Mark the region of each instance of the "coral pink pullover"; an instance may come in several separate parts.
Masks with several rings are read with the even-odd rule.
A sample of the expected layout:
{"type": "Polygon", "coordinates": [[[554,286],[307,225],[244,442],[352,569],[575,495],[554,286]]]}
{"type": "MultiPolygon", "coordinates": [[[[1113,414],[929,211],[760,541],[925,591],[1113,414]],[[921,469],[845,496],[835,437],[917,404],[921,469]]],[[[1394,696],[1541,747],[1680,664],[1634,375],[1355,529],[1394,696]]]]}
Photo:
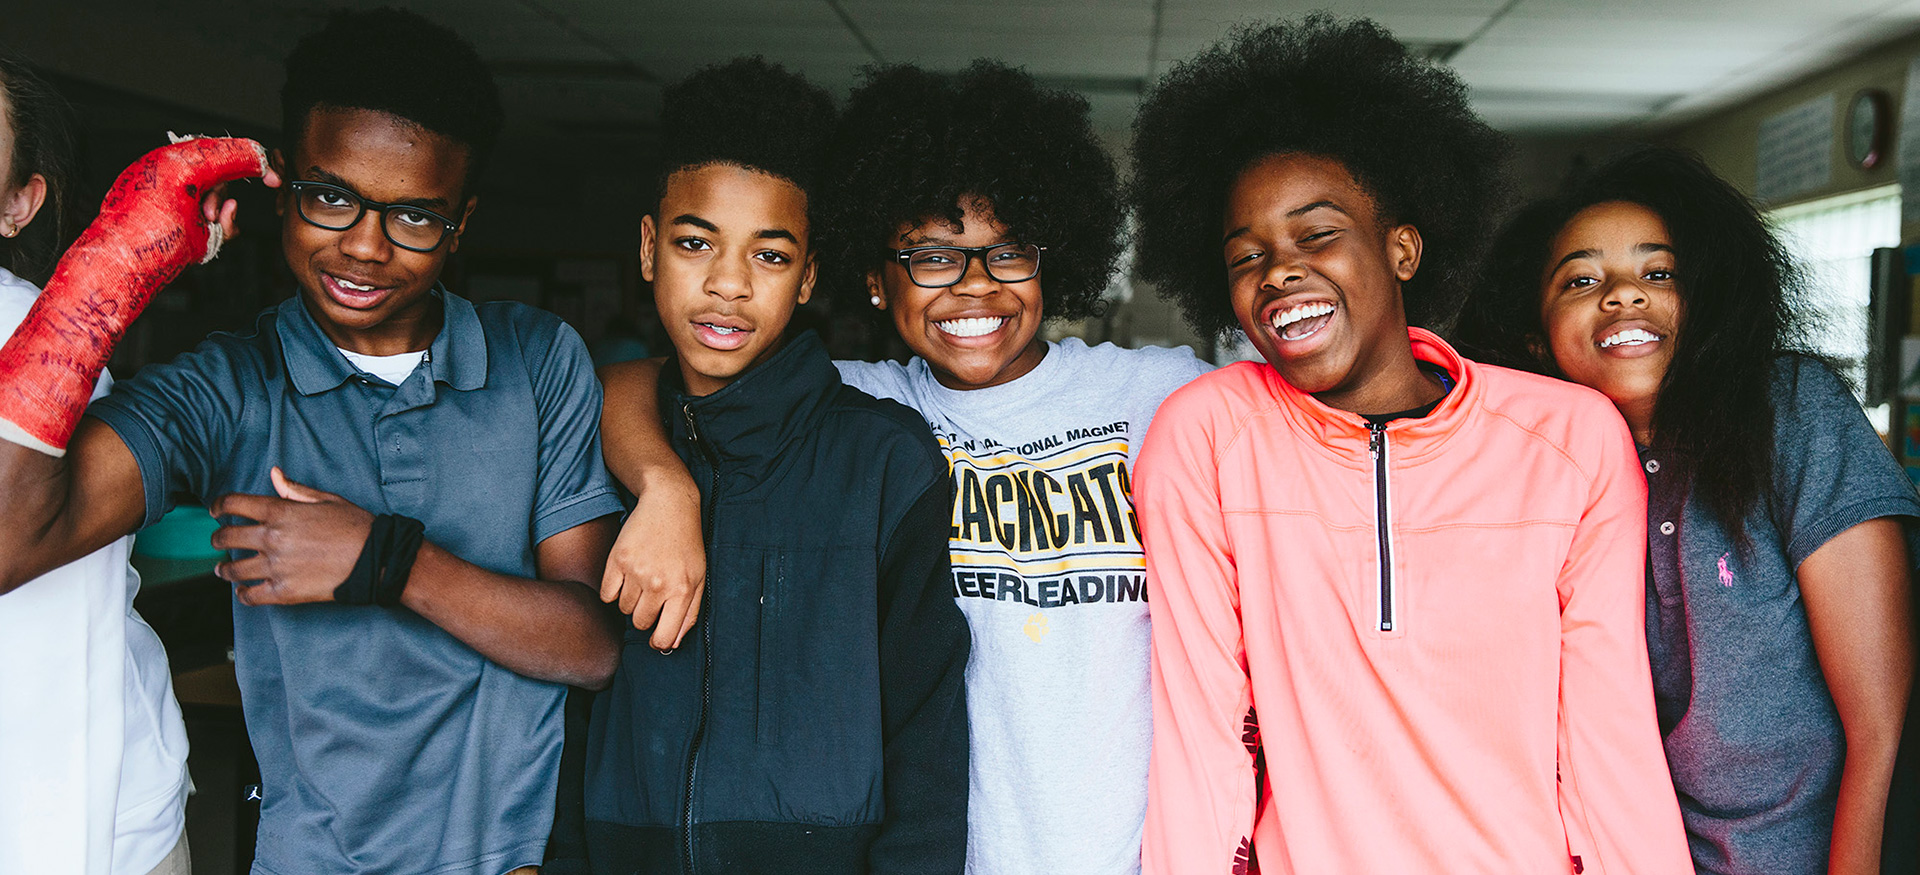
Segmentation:
{"type": "Polygon", "coordinates": [[[1644,637],[1645,487],[1629,432],[1605,397],[1574,384],[1467,361],[1428,331],[1410,330],[1415,357],[1444,367],[1457,385],[1429,416],[1376,426],[1294,389],[1264,364],[1242,363],[1199,378],[1164,402],[1146,439],[1134,482],[1146,546],[1151,610],[1154,732],[1143,856],[1146,875],[1249,872],[1372,875],[1391,873],[1691,873],[1690,858],[1656,723],[1644,637]]]}

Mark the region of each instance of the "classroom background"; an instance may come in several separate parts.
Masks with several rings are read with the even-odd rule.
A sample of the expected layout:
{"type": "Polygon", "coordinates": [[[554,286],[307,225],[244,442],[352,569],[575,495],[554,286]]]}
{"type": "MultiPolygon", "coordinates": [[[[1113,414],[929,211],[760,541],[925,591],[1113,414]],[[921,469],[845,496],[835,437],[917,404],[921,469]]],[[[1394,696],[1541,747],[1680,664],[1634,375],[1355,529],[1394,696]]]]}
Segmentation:
{"type": "MultiPolygon", "coordinates": [[[[31,0],[7,4],[0,53],[35,65],[77,108],[87,197],[95,200],[122,167],[175,132],[243,134],[277,146],[282,57],[335,6],[403,5],[460,32],[490,64],[504,96],[508,127],[481,189],[481,206],[445,276],[453,291],[475,300],[516,299],[554,311],[576,327],[602,363],[665,350],[648,290],[637,274],[638,220],[653,196],[661,87],[701,65],[744,54],[763,54],[844,96],[864,65],[902,61],[955,71],[977,56],[1001,59],[1087,97],[1101,135],[1125,168],[1124,142],[1142,93],[1171,65],[1244,23],[1325,11],[1375,18],[1419,53],[1458,71],[1483,117],[1516,141],[1516,198],[1548,194],[1569,174],[1639,142],[1696,149],[1714,170],[1759,200],[1815,280],[1799,320],[1821,349],[1846,365],[1864,408],[1915,479],[1920,481],[1920,321],[1912,300],[1920,267],[1920,0],[950,0],[388,0],[31,0]]],[[[165,640],[189,723],[195,783],[188,825],[196,875],[245,872],[253,844],[252,766],[232,675],[228,586],[210,575],[207,516],[189,507],[139,537],[135,562],[147,581],[138,607],[165,640]]],[[[115,351],[111,369],[121,377],[189,349],[209,332],[249,325],[255,312],[292,294],[268,194],[255,185],[242,192],[242,237],[161,293],[115,351]]],[[[1132,346],[1185,345],[1218,364],[1256,355],[1235,338],[1200,338],[1123,263],[1098,317],[1048,325],[1047,335],[1132,346]]],[[[819,294],[798,321],[821,331],[835,357],[904,357],[897,339],[858,313],[835,313],[819,294]]],[[[409,59],[354,55],[345,62],[384,65],[404,77],[409,59]]]]}

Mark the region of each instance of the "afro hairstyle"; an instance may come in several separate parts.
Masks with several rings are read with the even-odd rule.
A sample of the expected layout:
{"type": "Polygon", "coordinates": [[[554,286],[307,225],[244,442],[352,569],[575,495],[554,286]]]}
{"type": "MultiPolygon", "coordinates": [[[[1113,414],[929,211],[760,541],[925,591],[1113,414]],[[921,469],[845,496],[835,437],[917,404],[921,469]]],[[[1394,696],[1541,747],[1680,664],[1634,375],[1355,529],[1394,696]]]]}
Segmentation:
{"type": "Polygon", "coordinates": [[[830,94],[798,74],[754,56],[703,67],[665,89],[660,119],[661,157],[657,193],[665,192],[667,178],[678,170],[708,164],[734,165],[787,179],[808,195],[809,213],[813,208],[824,149],[832,133],[835,110],[830,94]]]}
{"type": "Polygon", "coordinates": [[[1138,223],[1137,249],[1140,273],[1180,306],[1194,329],[1204,336],[1220,337],[1238,326],[1227,290],[1220,229],[1230,188],[1245,167],[1275,154],[1311,154],[1339,162],[1374,199],[1383,223],[1417,227],[1425,244],[1418,274],[1401,286],[1410,324],[1443,326],[1463,295],[1506,189],[1504,167],[1509,144],[1470,110],[1464,84],[1449,70],[1411,54],[1382,27],[1369,20],[1339,20],[1319,13],[1296,22],[1246,28],[1172,69],[1147,95],[1133,126],[1134,181],[1130,192],[1138,223]]]}
{"type": "Polygon", "coordinates": [[[504,116],[493,77],[472,47],[455,33],[411,12],[388,7],[364,11],[340,10],[330,15],[324,28],[301,39],[286,59],[286,80],[281,92],[283,131],[289,143],[299,143],[311,112],[316,109],[364,109],[387,113],[468,147],[469,160],[466,177],[469,190],[482,171],[497,141],[504,116]],[[403,69],[386,63],[366,63],[370,59],[405,60],[403,69]]]}
{"type": "Polygon", "coordinates": [[[867,273],[882,266],[900,228],[934,220],[958,228],[965,201],[987,207],[1015,240],[1044,246],[1042,306],[1046,318],[1080,319],[1096,314],[1122,245],[1122,212],[1114,163],[1093,132],[1085,99],[1071,92],[1044,87],[1025,71],[980,59],[958,73],[935,73],[908,64],[868,69],[852,96],[831,152],[824,219],[831,248],[823,255],[828,287],[865,306],[867,273]]]}

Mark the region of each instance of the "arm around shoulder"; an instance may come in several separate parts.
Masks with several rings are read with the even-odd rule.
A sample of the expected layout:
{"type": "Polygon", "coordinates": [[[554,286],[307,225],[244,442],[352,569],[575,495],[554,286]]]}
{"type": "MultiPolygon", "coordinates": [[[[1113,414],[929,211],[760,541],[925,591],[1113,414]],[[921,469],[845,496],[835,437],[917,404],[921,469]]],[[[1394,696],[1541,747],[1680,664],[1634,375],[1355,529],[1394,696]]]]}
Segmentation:
{"type": "Polygon", "coordinates": [[[649,645],[663,651],[677,648],[699,617],[707,570],[700,494],[687,469],[670,445],[670,438],[658,413],[658,383],[664,358],[614,363],[599,370],[604,392],[601,428],[605,460],[610,471],[635,497],[635,504],[619,533],[600,583],[600,599],[617,604],[636,629],[652,629],[649,645]]]}

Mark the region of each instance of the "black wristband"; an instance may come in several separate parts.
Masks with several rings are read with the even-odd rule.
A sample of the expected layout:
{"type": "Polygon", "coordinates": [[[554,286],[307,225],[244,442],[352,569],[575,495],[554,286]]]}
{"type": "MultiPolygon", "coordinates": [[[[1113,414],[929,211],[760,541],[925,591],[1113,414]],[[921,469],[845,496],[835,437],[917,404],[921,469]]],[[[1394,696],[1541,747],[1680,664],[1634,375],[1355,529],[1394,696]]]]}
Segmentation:
{"type": "Polygon", "coordinates": [[[351,573],[333,592],[336,604],[398,606],[414,561],[423,543],[424,527],[420,521],[400,515],[381,514],[375,517],[367,539],[351,573]]]}

